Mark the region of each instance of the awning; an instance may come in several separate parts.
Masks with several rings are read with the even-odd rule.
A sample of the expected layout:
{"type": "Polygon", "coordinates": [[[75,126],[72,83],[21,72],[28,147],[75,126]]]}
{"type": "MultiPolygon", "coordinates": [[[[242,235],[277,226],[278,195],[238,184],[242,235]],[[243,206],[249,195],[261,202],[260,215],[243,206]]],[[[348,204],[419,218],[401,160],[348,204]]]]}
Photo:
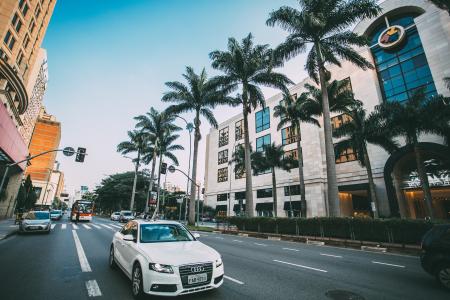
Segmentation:
{"type": "Polygon", "coordinates": [[[227,205],[217,205],[216,208],[216,212],[221,211],[225,211],[226,213],[227,209],[227,205]]]}
{"type": "MultiPolygon", "coordinates": [[[[239,212],[240,210],[240,206],[239,204],[235,204],[233,208],[234,213],[235,212],[239,212]]],[[[242,204],[242,211],[245,211],[245,204],[242,204]]]]}
{"type": "Polygon", "coordinates": [[[301,209],[301,201],[294,201],[288,202],[290,201],[285,201],[284,204],[284,210],[290,211],[289,210],[291,209],[290,207],[290,203],[292,203],[292,211],[293,210],[300,211],[301,209]]]}
{"type": "Polygon", "coordinates": [[[256,206],[256,210],[259,211],[273,211],[273,202],[267,202],[265,203],[257,203],[256,206]]]}

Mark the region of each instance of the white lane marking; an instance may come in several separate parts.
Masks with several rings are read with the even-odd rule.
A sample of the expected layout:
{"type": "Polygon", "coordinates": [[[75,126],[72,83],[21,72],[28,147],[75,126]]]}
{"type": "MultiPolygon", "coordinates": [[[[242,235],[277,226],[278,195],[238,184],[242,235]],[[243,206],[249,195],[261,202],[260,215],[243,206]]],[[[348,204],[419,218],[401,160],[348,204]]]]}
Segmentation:
{"type": "Polygon", "coordinates": [[[66,224],[62,224],[61,229],[64,229],[62,230],[66,229],[67,225],[66,224]]]}
{"type": "Polygon", "coordinates": [[[96,281],[97,280],[88,280],[90,281],[86,281],[85,285],[88,292],[88,296],[91,297],[97,297],[102,296],[101,290],[100,289],[96,281]]]}
{"type": "Polygon", "coordinates": [[[293,251],[298,252],[301,250],[290,248],[281,248],[284,250],[293,251]]]}
{"type": "Polygon", "coordinates": [[[55,229],[53,228],[57,225],[55,224],[51,224],[51,229],[55,229]]]}
{"type": "Polygon", "coordinates": [[[92,226],[98,229],[101,229],[101,227],[95,224],[91,224],[92,226]]]}
{"type": "Polygon", "coordinates": [[[216,239],[219,239],[223,240],[225,238],[221,237],[216,237],[216,239]]]}
{"type": "Polygon", "coordinates": [[[200,236],[205,237],[207,237],[209,235],[201,234],[200,235],[200,236]]]}
{"type": "Polygon", "coordinates": [[[121,228],[124,226],[120,226],[115,224],[110,224],[110,226],[113,226],[117,228],[121,228]]]}
{"type": "Polygon", "coordinates": [[[394,267],[405,268],[405,266],[401,265],[392,264],[375,261],[372,261],[372,263],[377,264],[390,266],[394,267]]]}
{"type": "Polygon", "coordinates": [[[268,246],[266,244],[256,243],[256,242],[253,244],[260,246],[268,246]]]}
{"type": "Polygon", "coordinates": [[[272,261],[280,263],[294,266],[307,269],[316,271],[321,272],[327,273],[328,271],[316,268],[306,266],[292,263],[282,261],[278,260],[274,260],[272,261]]]}
{"type": "Polygon", "coordinates": [[[224,275],[224,278],[236,283],[241,285],[245,285],[243,284],[245,283],[238,280],[228,276],[224,275]]]}
{"type": "Polygon", "coordinates": [[[320,254],[320,255],[325,256],[337,258],[342,258],[342,256],[329,254],[321,253],[320,254]]]}
{"type": "Polygon", "coordinates": [[[109,229],[114,229],[108,226],[109,225],[102,224],[100,225],[102,226],[109,229]]]}
{"type": "Polygon", "coordinates": [[[72,224],[72,227],[75,229],[79,229],[79,228],[76,224],[72,224]]]}
{"type": "Polygon", "coordinates": [[[82,224],[84,228],[89,229],[91,229],[91,227],[87,226],[89,225],[83,224],[82,224]]]}
{"type": "Polygon", "coordinates": [[[88,261],[80,241],[77,234],[75,230],[72,230],[73,236],[75,243],[78,256],[82,272],[91,272],[91,268],[88,261]]]}
{"type": "Polygon", "coordinates": [[[19,225],[10,225],[9,227],[14,228],[12,227],[17,227],[19,225]]]}
{"type": "Polygon", "coordinates": [[[234,240],[232,241],[242,243],[244,241],[238,240],[234,240]]]}

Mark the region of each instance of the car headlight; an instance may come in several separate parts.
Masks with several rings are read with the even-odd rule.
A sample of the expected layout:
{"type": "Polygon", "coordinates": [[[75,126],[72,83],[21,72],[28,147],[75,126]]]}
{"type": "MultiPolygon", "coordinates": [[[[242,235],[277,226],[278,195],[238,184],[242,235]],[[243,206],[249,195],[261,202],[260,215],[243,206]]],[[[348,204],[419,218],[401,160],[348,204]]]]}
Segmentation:
{"type": "Polygon", "coordinates": [[[221,258],[219,256],[219,260],[218,258],[215,263],[216,267],[217,268],[221,266],[222,266],[223,263],[221,258]]]}
{"type": "Polygon", "coordinates": [[[157,263],[150,263],[149,266],[150,270],[152,270],[161,273],[165,273],[172,274],[174,273],[172,267],[169,265],[165,265],[157,263]]]}

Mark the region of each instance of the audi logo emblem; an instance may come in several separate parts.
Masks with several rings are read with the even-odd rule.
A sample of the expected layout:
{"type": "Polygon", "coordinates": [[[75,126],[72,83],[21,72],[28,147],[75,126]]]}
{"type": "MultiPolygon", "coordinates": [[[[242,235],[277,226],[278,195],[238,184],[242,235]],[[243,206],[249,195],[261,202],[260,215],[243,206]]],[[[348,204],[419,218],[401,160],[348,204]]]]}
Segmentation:
{"type": "Polygon", "coordinates": [[[198,267],[191,267],[191,269],[190,269],[192,273],[196,273],[204,271],[204,267],[200,266],[196,266],[198,267]]]}

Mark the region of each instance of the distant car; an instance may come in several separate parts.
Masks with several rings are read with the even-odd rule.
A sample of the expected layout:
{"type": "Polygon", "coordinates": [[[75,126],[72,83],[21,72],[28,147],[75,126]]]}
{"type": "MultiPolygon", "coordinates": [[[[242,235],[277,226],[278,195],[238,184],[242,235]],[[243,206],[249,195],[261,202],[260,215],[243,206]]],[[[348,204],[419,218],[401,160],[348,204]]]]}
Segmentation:
{"type": "Polygon", "coordinates": [[[120,217],[120,212],[113,212],[110,217],[111,220],[114,221],[119,221],[120,217]]]}
{"type": "Polygon", "coordinates": [[[141,298],[146,294],[165,296],[174,296],[199,292],[218,288],[223,284],[224,268],[220,254],[212,248],[197,240],[198,234],[189,232],[182,224],[174,221],[156,221],[134,220],[127,223],[119,232],[115,233],[110,247],[109,264],[112,269],[118,266],[131,280],[131,288],[134,298],[141,298]]]}
{"type": "Polygon", "coordinates": [[[50,213],[47,211],[31,211],[23,215],[25,216],[23,218],[19,225],[19,233],[32,232],[41,232],[50,233],[51,225],[50,213]]]}
{"type": "Polygon", "coordinates": [[[130,211],[122,211],[120,212],[119,221],[125,223],[131,220],[133,220],[135,219],[132,212],[130,211]]]}
{"type": "Polygon", "coordinates": [[[60,210],[51,210],[50,212],[50,216],[51,220],[60,220],[62,217],[62,211],[60,210]]]}
{"type": "Polygon", "coordinates": [[[420,257],[422,267],[427,272],[436,278],[441,285],[450,290],[450,224],[443,225],[436,225],[424,235],[422,242],[422,253],[420,257]]]}

